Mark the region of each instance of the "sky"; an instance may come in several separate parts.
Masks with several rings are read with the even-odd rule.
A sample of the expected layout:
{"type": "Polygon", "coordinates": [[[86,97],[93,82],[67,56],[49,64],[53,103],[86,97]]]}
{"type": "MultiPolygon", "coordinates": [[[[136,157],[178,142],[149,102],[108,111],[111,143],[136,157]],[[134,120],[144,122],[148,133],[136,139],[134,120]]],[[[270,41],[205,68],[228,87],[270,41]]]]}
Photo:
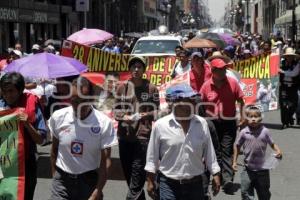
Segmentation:
{"type": "Polygon", "coordinates": [[[210,14],[212,18],[212,20],[216,20],[218,21],[224,16],[225,12],[225,7],[228,2],[228,0],[208,0],[208,5],[210,12],[210,14]]]}

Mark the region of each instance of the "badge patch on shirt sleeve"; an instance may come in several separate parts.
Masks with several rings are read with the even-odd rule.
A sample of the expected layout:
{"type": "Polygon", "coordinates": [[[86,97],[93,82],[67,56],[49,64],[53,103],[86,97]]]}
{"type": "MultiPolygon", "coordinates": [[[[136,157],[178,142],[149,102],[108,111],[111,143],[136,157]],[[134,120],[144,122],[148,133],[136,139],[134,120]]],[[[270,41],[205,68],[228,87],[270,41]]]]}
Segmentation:
{"type": "Polygon", "coordinates": [[[93,135],[99,135],[101,130],[100,126],[92,126],[90,129],[90,133],[93,135]]]}
{"type": "Polygon", "coordinates": [[[71,153],[75,156],[81,156],[83,153],[83,142],[78,141],[75,141],[71,142],[71,153]]]}

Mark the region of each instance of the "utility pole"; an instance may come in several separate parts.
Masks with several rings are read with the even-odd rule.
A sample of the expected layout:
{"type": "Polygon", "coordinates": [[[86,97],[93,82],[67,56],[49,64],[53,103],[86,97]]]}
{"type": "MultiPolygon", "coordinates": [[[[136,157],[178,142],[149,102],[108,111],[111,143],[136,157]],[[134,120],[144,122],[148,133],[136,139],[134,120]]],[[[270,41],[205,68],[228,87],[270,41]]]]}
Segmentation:
{"type": "MultiPolygon", "coordinates": [[[[59,12],[60,26],[60,37],[61,39],[65,37],[62,36],[64,36],[63,31],[64,27],[63,29],[63,25],[62,10],[62,0],[59,0],[59,12]]],[[[64,34],[67,35],[67,33],[64,34]]]]}
{"type": "Polygon", "coordinates": [[[89,0],[76,0],[76,11],[81,12],[83,12],[84,15],[83,28],[87,28],[87,13],[89,10],[89,0]]]}
{"type": "Polygon", "coordinates": [[[295,0],[293,0],[292,15],[292,40],[294,45],[295,45],[297,34],[296,18],[295,10],[296,8],[296,4],[295,0]]]}
{"type": "Polygon", "coordinates": [[[171,5],[170,9],[169,18],[168,17],[169,21],[169,31],[175,31],[173,32],[177,31],[176,28],[177,30],[176,23],[176,15],[177,9],[176,4],[176,0],[172,0],[170,1],[169,2],[170,6],[171,5]]]}
{"type": "Polygon", "coordinates": [[[84,11],[84,28],[87,28],[87,11],[84,11]]]}
{"type": "Polygon", "coordinates": [[[251,0],[246,0],[246,4],[247,14],[246,13],[247,17],[246,15],[247,21],[246,28],[246,32],[250,32],[249,16],[249,1],[251,0]]]}
{"type": "Polygon", "coordinates": [[[107,7],[107,2],[105,2],[103,3],[104,9],[104,30],[107,30],[107,13],[106,10],[107,12],[106,8],[107,9],[106,5],[107,7]]]}

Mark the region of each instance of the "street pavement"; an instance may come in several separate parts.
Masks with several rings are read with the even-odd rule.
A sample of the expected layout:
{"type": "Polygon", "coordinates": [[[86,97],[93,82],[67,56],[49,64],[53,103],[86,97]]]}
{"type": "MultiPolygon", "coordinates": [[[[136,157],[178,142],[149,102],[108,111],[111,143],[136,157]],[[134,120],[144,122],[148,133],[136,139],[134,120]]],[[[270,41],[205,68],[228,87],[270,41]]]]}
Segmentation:
{"type": "MultiPolygon", "coordinates": [[[[274,140],[283,151],[283,159],[277,168],[271,171],[271,186],[272,200],[300,200],[300,174],[299,170],[300,162],[300,127],[298,126],[281,130],[280,117],[279,111],[274,111],[272,112],[266,113],[263,121],[265,124],[271,131],[274,140]]],[[[118,148],[114,147],[112,153],[113,167],[109,176],[109,179],[104,189],[104,200],[124,200],[126,196],[127,187],[123,177],[118,156],[118,148]]],[[[50,173],[50,163],[49,158],[50,146],[39,147],[39,154],[38,181],[35,193],[34,200],[46,200],[50,199],[51,178],[50,173]]],[[[235,182],[236,191],[234,195],[227,195],[221,191],[217,196],[212,198],[216,200],[237,200],[241,199],[240,184],[239,174],[241,169],[241,166],[236,175],[235,182]]],[[[239,162],[242,163],[241,156],[240,157],[239,162]]],[[[269,154],[271,154],[270,150],[269,154]]]]}

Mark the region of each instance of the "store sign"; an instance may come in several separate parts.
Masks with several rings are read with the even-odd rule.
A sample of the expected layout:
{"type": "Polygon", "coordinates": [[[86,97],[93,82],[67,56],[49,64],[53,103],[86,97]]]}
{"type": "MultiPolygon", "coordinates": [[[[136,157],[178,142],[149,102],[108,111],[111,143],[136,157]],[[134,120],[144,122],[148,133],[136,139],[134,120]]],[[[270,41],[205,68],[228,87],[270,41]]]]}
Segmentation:
{"type": "Polygon", "coordinates": [[[47,13],[38,12],[34,12],[34,22],[37,23],[47,23],[48,20],[47,13]]]}
{"type": "Polygon", "coordinates": [[[18,14],[17,10],[5,8],[0,8],[0,20],[15,21],[19,20],[18,19],[18,14]]]}
{"type": "Polygon", "coordinates": [[[22,22],[31,22],[32,24],[33,20],[33,14],[32,10],[23,9],[19,9],[19,21],[22,22]]]}

